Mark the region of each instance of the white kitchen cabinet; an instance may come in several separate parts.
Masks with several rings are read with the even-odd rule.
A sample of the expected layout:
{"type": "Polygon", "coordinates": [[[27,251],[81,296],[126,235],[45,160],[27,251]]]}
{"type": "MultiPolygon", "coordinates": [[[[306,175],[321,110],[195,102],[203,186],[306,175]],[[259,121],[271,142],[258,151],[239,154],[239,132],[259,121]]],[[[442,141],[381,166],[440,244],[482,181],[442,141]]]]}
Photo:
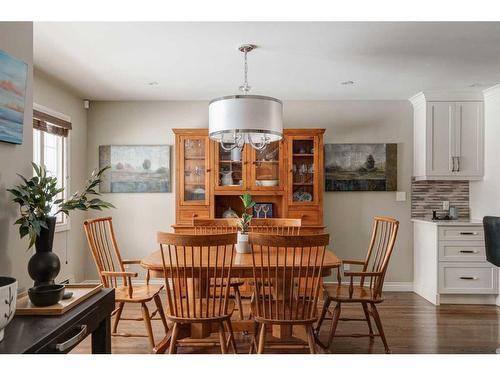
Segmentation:
{"type": "Polygon", "coordinates": [[[410,99],[414,108],[414,177],[418,180],[477,180],[483,177],[484,130],[483,109],[483,101],[476,96],[472,96],[473,100],[464,101],[428,100],[425,94],[422,93],[410,99]]]}
{"type": "Polygon", "coordinates": [[[414,233],[414,291],[435,305],[453,303],[494,304],[498,291],[498,268],[486,261],[483,227],[481,223],[463,221],[435,222],[425,219],[413,219],[414,233]]]}

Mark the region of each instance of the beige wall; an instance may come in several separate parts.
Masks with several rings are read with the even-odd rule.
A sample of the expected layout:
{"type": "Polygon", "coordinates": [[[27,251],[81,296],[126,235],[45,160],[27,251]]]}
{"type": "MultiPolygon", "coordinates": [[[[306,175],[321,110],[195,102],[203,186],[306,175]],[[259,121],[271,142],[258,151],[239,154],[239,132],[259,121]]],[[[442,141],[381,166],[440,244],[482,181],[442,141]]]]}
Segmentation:
{"type": "MultiPolygon", "coordinates": [[[[33,94],[33,102],[70,117],[72,124],[69,147],[70,153],[70,160],[69,173],[70,178],[69,195],[85,184],[87,176],[87,112],[83,107],[83,101],[62,83],[51,77],[35,69],[34,73],[33,94]]],[[[56,233],[54,241],[54,249],[61,261],[61,269],[57,280],[72,279],[79,281],[83,280],[85,271],[82,265],[86,264],[89,253],[82,227],[85,213],[80,211],[75,211],[70,214],[70,230],[56,233]]]]}
{"type": "Polygon", "coordinates": [[[5,190],[20,181],[17,173],[29,175],[32,170],[30,163],[32,159],[32,112],[33,54],[33,26],[31,22],[0,22],[0,49],[6,52],[12,56],[25,62],[29,65],[27,89],[26,93],[23,142],[21,146],[0,142],[0,275],[7,275],[15,277],[18,281],[21,290],[29,286],[31,281],[27,272],[27,264],[32,252],[27,252],[27,241],[19,239],[18,227],[13,225],[18,213],[18,207],[11,202],[10,194],[5,190]]]}
{"type": "MultiPolygon", "coordinates": [[[[413,278],[412,229],[410,223],[410,202],[409,198],[412,163],[412,111],[409,103],[405,101],[292,101],[284,103],[284,115],[285,127],[326,127],[325,142],[354,143],[387,142],[398,143],[398,190],[408,192],[407,202],[395,202],[395,192],[325,193],[325,222],[331,235],[332,248],[339,256],[349,258],[361,258],[365,255],[371,229],[371,218],[375,215],[387,215],[396,217],[402,222],[395,253],[387,278],[389,282],[411,282],[413,278]]],[[[175,127],[208,127],[208,103],[203,101],[170,101],[166,102],[92,102],[88,117],[88,171],[98,166],[98,146],[109,144],[174,144],[174,137],[171,129],[175,127]]],[[[106,194],[105,198],[115,204],[117,209],[111,211],[119,244],[126,258],[140,258],[155,249],[155,233],[159,230],[169,230],[175,219],[175,202],[173,193],[160,194],[106,194]]],[[[94,264],[88,263],[87,278],[95,279],[94,264]]]]}

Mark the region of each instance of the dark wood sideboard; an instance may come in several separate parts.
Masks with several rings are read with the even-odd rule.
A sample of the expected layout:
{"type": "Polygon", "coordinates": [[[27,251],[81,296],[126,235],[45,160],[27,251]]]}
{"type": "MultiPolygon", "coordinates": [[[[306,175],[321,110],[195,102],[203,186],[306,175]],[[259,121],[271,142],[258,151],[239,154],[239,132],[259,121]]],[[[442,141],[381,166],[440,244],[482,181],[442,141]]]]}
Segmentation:
{"type": "Polygon", "coordinates": [[[11,323],[6,327],[4,339],[0,343],[0,353],[6,354],[35,353],[67,353],[91,333],[92,337],[92,354],[111,354],[111,314],[115,307],[114,289],[103,289],[61,316],[15,316],[11,323]]]}

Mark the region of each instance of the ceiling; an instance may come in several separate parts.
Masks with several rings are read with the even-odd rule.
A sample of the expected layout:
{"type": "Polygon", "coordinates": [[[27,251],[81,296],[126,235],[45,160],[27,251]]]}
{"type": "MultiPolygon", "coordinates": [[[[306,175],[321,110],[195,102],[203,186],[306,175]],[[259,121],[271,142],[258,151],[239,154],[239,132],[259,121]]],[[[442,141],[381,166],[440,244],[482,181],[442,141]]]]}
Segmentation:
{"type": "Polygon", "coordinates": [[[364,22],[246,22],[232,23],[216,22],[206,23],[166,22],[152,23],[82,22],[62,23],[36,22],[34,28],[34,58],[36,67],[66,83],[84,98],[95,100],[206,100],[223,95],[236,94],[243,77],[243,56],[237,49],[238,45],[250,42],[260,47],[249,55],[249,83],[253,88],[251,93],[269,95],[288,100],[394,100],[405,99],[422,90],[457,90],[470,89],[470,85],[481,84],[473,90],[480,90],[500,83],[500,23],[458,22],[454,23],[364,22]],[[355,81],[350,85],[342,85],[343,81],[355,81]]]}

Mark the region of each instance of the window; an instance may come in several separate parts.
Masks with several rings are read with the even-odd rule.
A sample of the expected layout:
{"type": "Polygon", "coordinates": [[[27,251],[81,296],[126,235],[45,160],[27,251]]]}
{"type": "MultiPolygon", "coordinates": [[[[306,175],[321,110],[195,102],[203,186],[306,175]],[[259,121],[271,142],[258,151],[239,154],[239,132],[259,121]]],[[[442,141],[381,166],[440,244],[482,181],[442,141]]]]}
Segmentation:
{"type": "MultiPolygon", "coordinates": [[[[71,129],[71,123],[65,119],[67,116],[61,115],[58,117],[53,115],[53,110],[49,115],[46,108],[44,112],[34,109],[33,120],[33,161],[40,165],[44,165],[48,174],[57,178],[58,182],[58,188],[66,189],[56,198],[61,198],[66,199],[69,190],[68,161],[68,143],[69,129],[71,129]]],[[[66,215],[60,213],[57,215],[56,228],[57,231],[69,229],[69,221],[66,215]]],[[[55,214],[57,208],[55,207],[51,213],[55,214]]]]}

